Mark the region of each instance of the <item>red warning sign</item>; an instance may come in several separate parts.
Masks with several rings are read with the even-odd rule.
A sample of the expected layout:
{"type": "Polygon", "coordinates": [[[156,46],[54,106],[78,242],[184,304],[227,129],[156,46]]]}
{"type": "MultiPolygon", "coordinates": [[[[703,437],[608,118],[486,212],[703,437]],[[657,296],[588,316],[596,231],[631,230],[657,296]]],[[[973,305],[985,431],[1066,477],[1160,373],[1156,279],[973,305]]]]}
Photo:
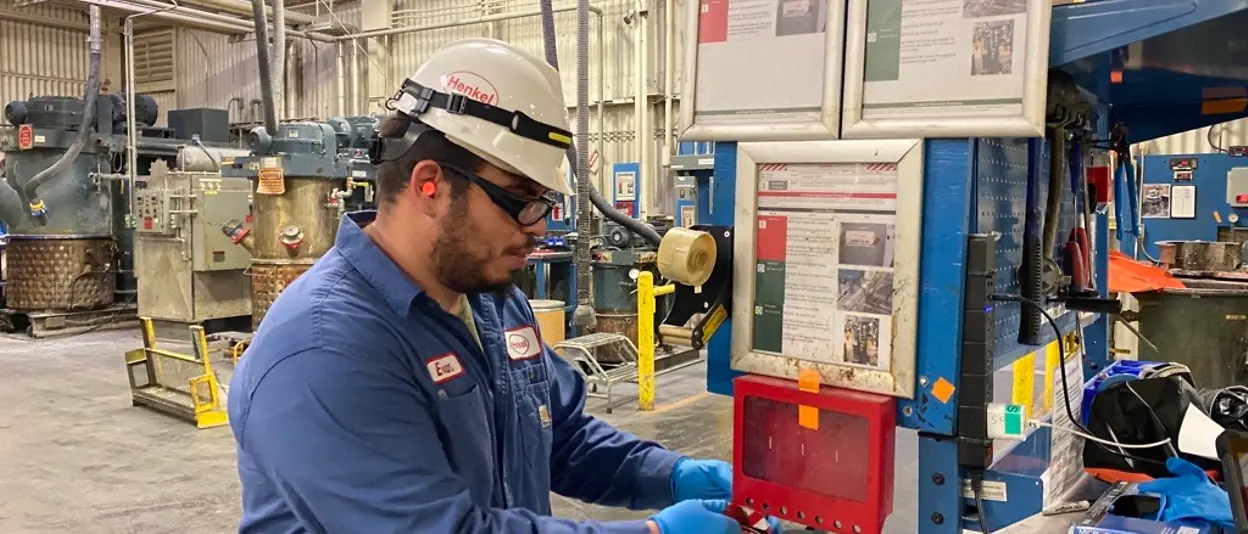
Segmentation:
{"type": "Polygon", "coordinates": [[[33,128],[28,124],[23,124],[19,127],[18,134],[18,147],[22,150],[27,150],[33,148],[34,140],[33,128]]]}

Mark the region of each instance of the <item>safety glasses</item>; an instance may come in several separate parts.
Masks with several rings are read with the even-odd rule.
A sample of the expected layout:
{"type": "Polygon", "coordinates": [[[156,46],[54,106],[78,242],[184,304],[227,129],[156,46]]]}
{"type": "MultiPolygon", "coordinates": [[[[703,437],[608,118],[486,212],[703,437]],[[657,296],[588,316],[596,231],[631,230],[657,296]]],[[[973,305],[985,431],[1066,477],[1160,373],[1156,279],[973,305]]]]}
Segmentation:
{"type": "Polygon", "coordinates": [[[552,198],[547,197],[527,198],[511,192],[473,173],[453,165],[438,162],[442,168],[467,180],[481,188],[494,204],[510,216],[523,227],[531,226],[544,219],[553,209],[555,202],[552,198]]]}

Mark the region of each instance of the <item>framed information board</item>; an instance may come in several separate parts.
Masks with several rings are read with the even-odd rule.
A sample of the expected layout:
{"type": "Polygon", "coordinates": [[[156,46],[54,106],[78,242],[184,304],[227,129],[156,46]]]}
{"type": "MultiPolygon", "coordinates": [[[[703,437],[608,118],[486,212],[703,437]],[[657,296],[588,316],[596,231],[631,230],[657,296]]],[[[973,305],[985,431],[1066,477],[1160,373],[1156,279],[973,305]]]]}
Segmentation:
{"type": "Polygon", "coordinates": [[[734,262],[732,367],[740,371],[794,379],[804,370],[816,370],[823,384],[907,398],[913,398],[923,184],[923,144],[920,140],[838,141],[740,143],[738,147],[734,262]]]}
{"type": "Polygon", "coordinates": [[[680,114],[680,138],[686,141],[763,141],[836,139],[839,135],[845,11],[845,0],[690,0],[686,2],[684,30],[684,76],[680,114]]]}
{"type": "Polygon", "coordinates": [[[844,113],[842,119],[842,138],[863,138],[999,136],[1038,136],[1044,133],[1051,9],[1050,0],[945,0],[904,4],[902,0],[848,0],[844,113]]]}

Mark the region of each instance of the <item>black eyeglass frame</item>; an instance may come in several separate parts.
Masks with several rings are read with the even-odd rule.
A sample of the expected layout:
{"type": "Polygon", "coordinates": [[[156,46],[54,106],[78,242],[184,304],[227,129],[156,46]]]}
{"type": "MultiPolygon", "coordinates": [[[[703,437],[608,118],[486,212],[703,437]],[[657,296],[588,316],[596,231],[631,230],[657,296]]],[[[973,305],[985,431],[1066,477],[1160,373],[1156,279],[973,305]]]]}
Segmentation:
{"type": "Polygon", "coordinates": [[[454,165],[441,162],[437,162],[440,167],[480,187],[490,200],[505,213],[523,227],[527,227],[536,224],[545,218],[554,208],[556,201],[548,196],[542,196],[535,198],[527,198],[510,191],[489,181],[475,173],[466,170],[454,165]]]}

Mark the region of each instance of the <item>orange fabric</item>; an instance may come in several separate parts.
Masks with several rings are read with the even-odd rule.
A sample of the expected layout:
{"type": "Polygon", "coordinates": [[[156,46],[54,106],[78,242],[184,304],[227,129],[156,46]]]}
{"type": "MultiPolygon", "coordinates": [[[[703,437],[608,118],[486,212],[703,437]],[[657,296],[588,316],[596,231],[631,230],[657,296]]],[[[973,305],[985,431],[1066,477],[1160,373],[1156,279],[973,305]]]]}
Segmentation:
{"type": "Polygon", "coordinates": [[[1109,256],[1109,291],[1133,293],[1152,291],[1163,289],[1185,289],[1184,283],[1173,277],[1167,270],[1131,259],[1120,251],[1112,250],[1109,256]]]}

